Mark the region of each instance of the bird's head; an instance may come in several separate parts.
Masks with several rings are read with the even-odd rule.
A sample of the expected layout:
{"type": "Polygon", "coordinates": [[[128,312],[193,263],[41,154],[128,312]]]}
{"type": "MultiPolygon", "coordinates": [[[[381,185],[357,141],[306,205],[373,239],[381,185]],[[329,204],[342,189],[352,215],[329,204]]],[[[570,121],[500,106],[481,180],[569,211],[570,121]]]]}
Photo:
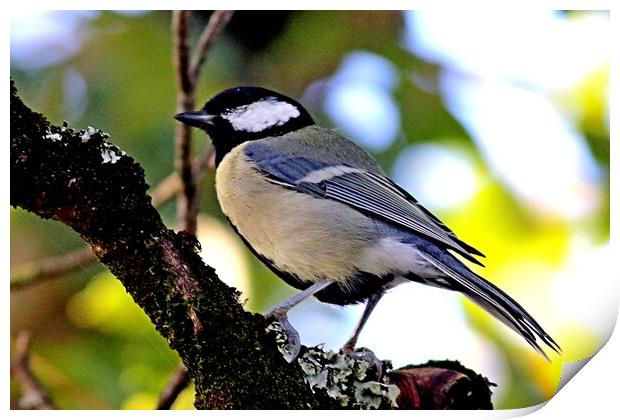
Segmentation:
{"type": "Polygon", "coordinates": [[[236,87],[225,90],[209,100],[201,110],[179,113],[174,118],[186,124],[203,129],[212,139],[216,152],[216,159],[218,163],[226,153],[236,146],[246,141],[282,135],[307,126],[314,124],[312,117],[298,102],[286,96],[264,88],[256,87],[236,87]]]}

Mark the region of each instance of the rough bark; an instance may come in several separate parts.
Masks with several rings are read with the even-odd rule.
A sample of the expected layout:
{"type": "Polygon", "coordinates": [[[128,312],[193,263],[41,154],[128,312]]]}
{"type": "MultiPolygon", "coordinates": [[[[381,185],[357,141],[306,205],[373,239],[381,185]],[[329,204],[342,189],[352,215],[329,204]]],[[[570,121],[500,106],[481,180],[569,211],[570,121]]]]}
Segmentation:
{"type": "Polygon", "coordinates": [[[464,367],[460,363],[451,361],[432,361],[425,364],[401,368],[389,374],[390,381],[399,387],[401,392],[397,399],[398,407],[402,409],[492,409],[490,387],[495,385],[482,376],[464,367]]]}
{"type": "MultiPolygon", "coordinates": [[[[297,363],[288,364],[279,353],[276,332],[267,332],[264,317],[244,310],[238,299],[239,293],[218,280],[213,269],[205,265],[196,251],[199,245],[193,236],[167,229],[148,197],[142,168],[129,156],[107,141],[108,135],[92,128],[80,131],[52,125],[40,114],[33,112],[20,100],[11,82],[11,205],[25,209],[45,218],[57,220],[73,228],[88,243],[99,260],[109,268],[181,358],[196,386],[196,408],[220,408],[266,409],[287,408],[385,407],[389,386],[368,380],[369,373],[360,372],[360,365],[348,359],[337,359],[317,348],[304,349],[297,363]],[[346,366],[353,378],[345,383],[357,392],[339,400],[329,396],[336,389],[332,379],[342,377],[340,366],[346,366]],[[374,396],[369,405],[361,405],[358,400],[376,391],[381,397],[374,396]]],[[[417,408],[403,402],[402,408],[417,408]]],[[[409,392],[406,386],[400,392],[409,392]]]]}

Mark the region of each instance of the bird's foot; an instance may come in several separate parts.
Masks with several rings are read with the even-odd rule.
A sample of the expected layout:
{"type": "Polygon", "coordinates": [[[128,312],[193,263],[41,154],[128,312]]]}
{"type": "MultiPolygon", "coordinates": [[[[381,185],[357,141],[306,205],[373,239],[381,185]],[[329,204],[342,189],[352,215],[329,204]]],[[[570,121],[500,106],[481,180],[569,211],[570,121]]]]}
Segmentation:
{"type": "Polygon", "coordinates": [[[277,322],[281,328],[277,329],[274,329],[278,335],[277,340],[278,346],[286,361],[290,363],[298,357],[301,349],[301,343],[299,334],[289,322],[286,311],[281,311],[276,307],[271,311],[264,315],[267,320],[270,324],[277,322]]]}
{"type": "Polygon", "coordinates": [[[359,349],[362,351],[354,351],[357,350],[345,345],[341,350],[342,353],[354,359],[365,361],[369,363],[375,367],[375,371],[377,380],[381,379],[383,375],[383,362],[371,351],[367,349],[359,349]]]}

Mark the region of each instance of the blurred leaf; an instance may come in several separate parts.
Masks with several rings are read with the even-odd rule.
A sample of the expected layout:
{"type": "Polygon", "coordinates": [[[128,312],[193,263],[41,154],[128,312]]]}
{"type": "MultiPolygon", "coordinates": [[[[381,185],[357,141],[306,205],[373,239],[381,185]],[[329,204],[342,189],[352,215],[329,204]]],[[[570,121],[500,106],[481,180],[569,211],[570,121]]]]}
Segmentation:
{"type": "Polygon", "coordinates": [[[359,49],[380,52],[388,45],[393,45],[398,38],[402,24],[401,14],[391,11],[326,11],[317,13],[310,10],[292,15],[285,30],[257,60],[253,72],[248,78],[256,84],[282,88],[282,90],[292,93],[303,91],[312,81],[329,76],[334,72],[346,52],[359,49]]]}
{"type": "Polygon", "coordinates": [[[592,72],[563,96],[563,103],[568,105],[576,115],[575,121],[579,128],[585,135],[592,154],[599,162],[607,167],[609,166],[610,153],[609,110],[609,89],[610,65],[607,63],[596,70],[592,72]]]}
{"type": "Polygon", "coordinates": [[[67,306],[68,317],[78,326],[84,328],[94,328],[106,333],[118,334],[132,337],[137,333],[151,332],[154,328],[145,313],[135,303],[127,293],[120,282],[116,280],[112,274],[108,272],[96,276],[83,290],[73,296],[67,306]]]}
{"type": "MultiPolygon", "coordinates": [[[[86,288],[73,296],[67,306],[68,317],[80,327],[99,331],[105,335],[91,342],[90,346],[82,346],[80,351],[89,348],[83,357],[92,357],[98,353],[96,362],[91,361],[81,365],[98,365],[107,373],[101,377],[108,377],[110,382],[114,383],[114,392],[109,396],[118,404],[127,394],[147,390],[157,394],[163,389],[171,372],[175,370],[180,361],[178,355],[169,348],[165,340],[156,332],[152,323],[126,292],[120,282],[108,272],[95,277],[86,288]],[[110,341],[116,344],[112,346],[102,343],[110,341]]],[[[100,381],[99,373],[95,372],[91,368],[87,375],[97,375],[96,380],[100,381]]]]}
{"type": "Polygon", "coordinates": [[[438,94],[423,90],[412,80],[413,75],[405,72],[401,78],[401,84],[395,92],[395,98],[401,111],[401,119],[404,132],[409,143],[414,143],[421,140],[426,141],[430,139],[446,137],[461,139],[469,139],[468,135],[460,124],[446,109],[441,98],[438,94]]]}
{"type": "Polygon", "coordinates": [[[158,398],[158,394],[141,392],[133,394],[122,404],[121,409],[130,410],[149,410],[154,408],[157,404],[158,398]]]}
{"type": "Polygon", "coordinates": [[[536,259],[539,254],[540,249],[531,248],[535,243],[531,239],[553,242],[539,245],[545,250],[544,259],[556,263],[560,262],[566,251],[566,242],[568,231],[567,225],[555,220],[539,220],[519,203],[497,180],[490,179],[487,172],[483,176],[483,186],[466,206],[444,215],[443,219],[457,234],[461,238],[486,254],[490,265],[496,262],[502,263],[506,259],[512,259],[512,254],[520,247],[522,252],[532,254],[536,259]],[[557,237],[546,237],[556,231],[557,237]],[[504,258],[499,254],[504,253],[504,258]],[[545,245],[551,245],[548,249],[545,245]]]}

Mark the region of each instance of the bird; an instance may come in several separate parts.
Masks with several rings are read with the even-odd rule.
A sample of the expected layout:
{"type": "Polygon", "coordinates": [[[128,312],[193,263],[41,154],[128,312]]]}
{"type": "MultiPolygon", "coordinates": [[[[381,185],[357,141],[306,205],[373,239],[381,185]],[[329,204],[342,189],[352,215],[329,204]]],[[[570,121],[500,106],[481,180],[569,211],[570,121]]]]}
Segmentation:
{"type": "Polygon", "coordinates": [[[180,113],[174,116],[180,122],[203,130],[210,138],[215,151],[215,182],[218,201],[231,226],[255,256],[279,277],[300,292],[275,307],[267,317],[280,321],[291,337],[290,360],[299,353],[299,336],[287,319],[288,310],[312,295],[322,302],[339,305],[366,303],[362,316],[341,351],[354,355],[360,332],[385,292],[405,282],[415,282],[461,293],[517,333],[539,353],[550,360],[543,349],[543,344],[560,354],[561,348],[542,327],[517,301],[469,268],[460,258],[482,266],[479,258],[485,255],[465,242],[406,191],[390,179],[372,156],[363,148],[334,129],[320,127],[299,101],[263,87],[240,86],[227,89],[214,96],[199,110],[180,113]]]}

